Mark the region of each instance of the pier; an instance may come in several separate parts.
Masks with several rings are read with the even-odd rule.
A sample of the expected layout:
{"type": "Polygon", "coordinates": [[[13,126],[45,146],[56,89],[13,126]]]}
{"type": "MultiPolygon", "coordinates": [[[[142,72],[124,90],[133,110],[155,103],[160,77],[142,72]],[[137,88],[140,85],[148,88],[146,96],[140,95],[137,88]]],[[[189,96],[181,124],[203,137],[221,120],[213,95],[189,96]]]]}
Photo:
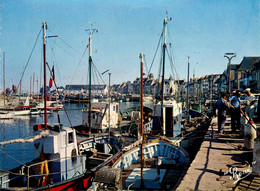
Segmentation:
{"type": "Polygon", "coordinates": [[[217,118],[213,118],[213,119],[199,151],[190,166],[184,178],[180,184],[177,189],[178,191],[187,190],[260,190],[260,175],[252,175],[253,151],[251,150],[247,150],[243,149],[244,139],[240,137],[238,132],[235,134],[231,134],[230,118],[227,119],[224,131],[224,135],[217,135],[217,118]]]}

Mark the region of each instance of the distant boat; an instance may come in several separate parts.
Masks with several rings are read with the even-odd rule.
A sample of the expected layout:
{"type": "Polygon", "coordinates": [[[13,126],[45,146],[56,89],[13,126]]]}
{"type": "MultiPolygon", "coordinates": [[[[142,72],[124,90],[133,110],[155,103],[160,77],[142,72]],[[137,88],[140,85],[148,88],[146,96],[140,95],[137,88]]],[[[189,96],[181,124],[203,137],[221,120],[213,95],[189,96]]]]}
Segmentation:
{"type": "Polygon", "coordinates": [[[12,114],[14,113],[1,111],[0,114],[0,119],[12,119],[14,115],[12,114]]]}
{"type": "Polygon", "coordinates": [[[35,107],[30,109],[30,114],[33,115],[39,115],[41,112],[41,110],[40,110],[35,107]]]}

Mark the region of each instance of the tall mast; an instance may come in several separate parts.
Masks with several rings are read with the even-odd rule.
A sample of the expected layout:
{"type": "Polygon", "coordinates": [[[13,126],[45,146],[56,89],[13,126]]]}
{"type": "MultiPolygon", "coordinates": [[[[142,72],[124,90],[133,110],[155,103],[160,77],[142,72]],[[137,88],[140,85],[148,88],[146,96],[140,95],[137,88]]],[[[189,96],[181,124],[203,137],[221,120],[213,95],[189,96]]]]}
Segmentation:
{"type": "Polygon", "coordinates": [[[109,107],[108,105],[109,109],[109,115],[108,124],[109,122],[108,127],[109,139],[110,141],[110,124],[111,110],[110,111],[111,103],[111,73],[109,73],[109,91],[108,95],[109,93],[108,97],[108,101],[109,107]]]}
{"type": "Polygon", "coordinates": [[[96,29],[91,29],[91,24],[90,23],[90,28],[85,30],[89,32],[89,96],[88,111],[88,115],[89,131],[91,131],[92,122],[91,109],[91,81],[92,59],[92,35],[94,32],[98,32],[98,30],[96,29]]]}
{"type": "Polygon", "coordinates": [[[5,99],[6,101],[6,97],[5,84],[5,52],[3,52],[3,86],[4,100],[4,107],[6,103],[5,99]]]}
{"type": "Polygon", "coordinates": [[[141,70],[140,78],[141,76],[140,84],[141,90],[140,92],[141,96],[140,94],[141,110],[141,121],[140,119],[141,126],[140,124],[141,128],[141,187],[142,189],[144,185],[143,176],[143,169],[144,165],[143,156],[143,139],[144,141],[143,136],[143,55],[145,54],[141,53],[140,53],[141,65],[140,72],[141,70]]]}
{"type": "Polygon", "coordinates": [[[162,94],[161,99],[161,114],[162,118],[163,132],[164,137],[166,133],[165,125],[165,121],[163,112],[164,102],[164,86],[165,78],[164,80],[165,72],[165,51],[167,46],[166,41],[166,27],[168,22],[167,18],[166,19],[165,18],[163,23],[164,31],[164,37],[163,52],[163,60],[162,75],[162,89],[161,96],[162,94]]]}
{"type": "Polygon", "coordinates": [[[35,77],[35,73],[33,73],[33,84],[32,97],[34,96],[34,87],[35,77]]]}
{"type": "Polygon", "coordinates": [[[43,22],[42,26],[43,30],[43,56],[44,72],[44,112],[45,110],[44,115],[45,127],[47,130],[47,100],[46,102],[47,98],[46,76],[46,44],[47,40],[46,33],[47,26],[46,22],[43,22]]]}
{"type": "MultiPolygon", "coordinates": [[[[188,67],[187,82],[187,115],[189,115],[189,76],[190,62],[190,56],[188,56],[188,67]]],[[[188,121],[189,123],[189,119],[188,117],[188,121]]]]}

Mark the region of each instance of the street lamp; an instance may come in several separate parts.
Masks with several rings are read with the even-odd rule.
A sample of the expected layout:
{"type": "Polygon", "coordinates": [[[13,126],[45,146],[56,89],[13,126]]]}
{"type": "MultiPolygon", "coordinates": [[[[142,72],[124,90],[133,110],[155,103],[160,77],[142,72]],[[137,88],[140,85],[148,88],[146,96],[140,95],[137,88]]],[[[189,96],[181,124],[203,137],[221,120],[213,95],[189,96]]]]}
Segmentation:
{"type": "Polygon", "coordinates": [[[229,76],[228,81],[228,91],[230,94],[231,90],[231,74],[230,76],[231,70],[231,62],[232,58],[236,57],[236,53],[225,53],[224,57],[228,58],[229,62],[228,63],[227,71],[229,76]]]}

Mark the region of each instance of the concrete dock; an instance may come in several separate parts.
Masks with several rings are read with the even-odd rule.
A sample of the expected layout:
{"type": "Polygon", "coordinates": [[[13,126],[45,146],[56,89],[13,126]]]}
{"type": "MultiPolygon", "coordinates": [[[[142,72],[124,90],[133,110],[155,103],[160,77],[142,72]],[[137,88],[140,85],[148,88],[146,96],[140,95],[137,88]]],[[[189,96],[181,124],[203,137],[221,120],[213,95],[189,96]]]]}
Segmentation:
{"type": "Polygon", "coordinates": [[[227,118],[226,124],[225,126],[224,135],[217,135],[217,118],[213,118],[213,119],[206,135],[200,149],[195,158],[192,162],[187,172],[177,190],[181,191],[182,190],[260,190],[260,176],[252,174],[252,166],[253,150],[244,150],[243,145],[245,140],[239,136],[239,132],[231,134],[230,118],[227,118]]]}

